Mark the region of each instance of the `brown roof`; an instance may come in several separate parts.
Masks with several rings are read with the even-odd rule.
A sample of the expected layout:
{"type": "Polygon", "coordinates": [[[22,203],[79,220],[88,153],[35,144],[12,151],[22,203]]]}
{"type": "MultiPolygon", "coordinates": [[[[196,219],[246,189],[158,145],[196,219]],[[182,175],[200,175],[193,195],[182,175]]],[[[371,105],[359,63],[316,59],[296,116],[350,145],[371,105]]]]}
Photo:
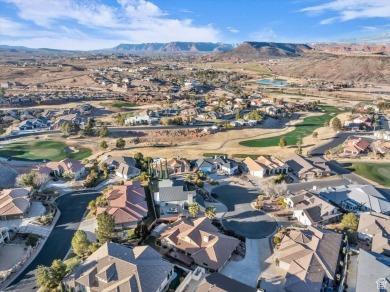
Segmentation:
{"type": "Polygon", "coordinates": [[[388,216],[376,213],[368,214],[364,213],[360,215],[359,225],[358,228],[358,232],[366,234],[372,236],[372,244],[371,251],[379,253],[390,253],[390,216],[388,216]]]}
{"type": "Polygon", "coordinates": [[[21,188],[7,189],[0,191],[0,216],[23,215],[28,208],[29,204],[29,200],[28,196],[31,190],[30,186],[25,188],[21,188]]]}
{"type": "Polygon", "coordinates": [[[218,270],[222,267],[240,243],[239,239],[221,234],[215,226],[211,224],[211,221],[205,217],[200,217],[202,218],[190,219],[182,218],[164,229],[161,234],[161,238],[178,248],[188,253],[193,258],[196,263],[202,264],[206,264],[208,268],[218,270]]]}
{"type": "Polygon", "coordinates": [[[301,292],[308,291],[319,291],[321,287],[324,276],[330,279],[334,279],[341,245],[342,235],[325,230],[320,229],[310,226],[305,230],[292,230],[287,234],[284,237],[277,252],[279,253],[278,257],[280,261],[289,265],[288,273],[286,277],[285,290],[301,292]]]}
{"type": "Polygon", "coordinates": [[[242,162],[247,165],[248,169],[251,171],[256,171],[270,169],[268,170],[274,169],[285,166],[285,163],[279,159],[273,156],[267,157],[263,156],[259,156],[256,160],[252,159],[253,158],[248,157],[242,162]]]}
{"type": "Polygon", "coordinates": [[[77,160],[69,159],[71,158],[67,158],[63,160],[62,160],[59,162],[50,162],[46,164],[47,169],[56,170],[72,173],[75,173],[79,171],[83,168],[84,168],[84,165],[77,160]]]}
{"type": "Polygon", "coordinates": [[[73,272],[63,280],[65,283],[74,288],[78,283],[88,287],[93,291],[97,292],[104,291],[137,291],[142,292],[157,291],[175,266],[163,260],[160,254],[148,246],[138,246],[131,249],[122,245],[108,242],[103,245],[73,272]]]}
{"type": "Polygon", "coordinates": [[[123,185],[115,186],[106,194],[106,198],[108,202],[108,207],[99,207],[97,210],[97,215],[105,211],[109,214],[114,216],[116,224],[122,224],[127,223],[136,222],[146,216],[148,210],[147,205],[145,198],[144,188],[139,181],[128,181],[123,185]]]}

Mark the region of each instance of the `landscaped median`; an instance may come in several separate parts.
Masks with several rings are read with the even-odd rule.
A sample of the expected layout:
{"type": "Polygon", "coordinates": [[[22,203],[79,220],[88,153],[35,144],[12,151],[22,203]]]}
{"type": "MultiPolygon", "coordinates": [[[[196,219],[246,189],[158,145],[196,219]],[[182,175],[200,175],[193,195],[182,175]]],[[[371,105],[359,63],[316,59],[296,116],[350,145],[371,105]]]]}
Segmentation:
{"type": "Polygon", "coordinates": [[[312,134],[314,130],[318,128],[323,127],[325,122],[333,118],[338,115],[342,111],[337,108],[328,106],[322,106],[323,114],[304,118],[303,121],[295,125],[295,129],[292,131],[285,134],[272,137],[245,141],[239,142],[240,145],[248,147],[267,147],[278,146],[279,140],[283,137],[286,139],[287,145],[296,145],[297,142],[302,140],[305,137],[312,134]]]}

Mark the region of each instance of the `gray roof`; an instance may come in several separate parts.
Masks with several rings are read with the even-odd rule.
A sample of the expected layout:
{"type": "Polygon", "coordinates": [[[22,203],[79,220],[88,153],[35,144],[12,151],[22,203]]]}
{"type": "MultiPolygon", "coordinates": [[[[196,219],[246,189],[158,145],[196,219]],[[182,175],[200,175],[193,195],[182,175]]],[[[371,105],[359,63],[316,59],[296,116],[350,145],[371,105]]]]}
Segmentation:
{"type": "Polygon", "coordinates": [[[238,292],[236,291],[243,292],[254,292],[258,291],[258,290],[247,285],[230,278],[222,274],[218,273],[214,273],[204,278],[196,290],[198,292],[238,292]]]}
{"type": "Polygon", "coordinates": [[[175,201],[184,201],[188,200],[188,196],[190,195],[192,196],[196,196],[196,192],[194,191],[184,191],[183,186],[172,186],[170,187],[163,187],[159,189],[159,195],[160,201],[164,202],[175,201]]]}
{"type": "Polygon", "coordinates": [[[315,157],[311,158],[302,156],[303,155],[295,154],[286,159],[286,164],[295,172],[301,174],[312,171],[328,172],[330,171],[329,166],[328,166],[326,161],[319,157],[315,157]]]}
{"type": "Polygon", "coordinates": [[[64,279],[64,282],[73,287],[78,283],[92,288],[93,291],[136,291],[143,292],[156,291],[167,277],[174,265],[162,259],[162,257],[159,253],[148,246],[138,246],[131,249],[122,245],[108,242],[103,245],[95,252],[82,264],[74,271],[64,279]]]}
{"type": "Polygon", "coordinates": [[[201,167],[207,167],[214,166],[218,165],[223,166],[230,169],[236,167],[237,165],[238,164],[234,161],[221,156],[217,156],[213,158],[206,158],[198,159],[195,164],[198,168],[201,167]]]}
{"type": "Polygon", "coordinates": [[[318,192],[321,196],[338,204],[348,199],[352,200],[376,212],[386,214],[390,213],[390,202],[380,193],[371,185],[349,185],[347,186],[329,187],[321,189],[318,192]]]}
{"type": "MultiPolygon", "coordinates": [[[[376,281],[382,278],[384,278],[387,284],[387,288],[390,288],[390,258],[385,256],[376,254],[372,252],[360,249],[358,260],[358,268],[357,277],[356,292],[378,291],[376,281]]],[[[384,289],[380,291],[385,291],[384,289]]]]}

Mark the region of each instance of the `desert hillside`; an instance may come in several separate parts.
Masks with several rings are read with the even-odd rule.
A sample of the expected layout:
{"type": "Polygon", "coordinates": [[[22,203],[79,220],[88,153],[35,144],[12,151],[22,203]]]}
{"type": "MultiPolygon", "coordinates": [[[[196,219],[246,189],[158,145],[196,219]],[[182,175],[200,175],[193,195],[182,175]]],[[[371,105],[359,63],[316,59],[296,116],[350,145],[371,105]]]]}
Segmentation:
{"type": "Polygon", "coordinates": [[[318,78],[333,81],[364,82],[373,83],[383,83],[390,84],[390,57],[384,56],[351,56],[345,55],[319,54],[307,54],[299,58],[278,63],[272,67],[272,72],[285,76],[311,78],[318,78]]]}

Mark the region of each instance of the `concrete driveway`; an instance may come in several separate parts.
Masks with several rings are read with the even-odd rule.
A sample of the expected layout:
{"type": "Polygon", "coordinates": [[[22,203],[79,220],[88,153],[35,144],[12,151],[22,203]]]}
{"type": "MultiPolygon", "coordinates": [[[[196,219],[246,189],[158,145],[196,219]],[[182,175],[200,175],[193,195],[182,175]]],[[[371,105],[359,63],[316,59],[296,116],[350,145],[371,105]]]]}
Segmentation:
{"type": "Polygon", "coordinates": [[[261,272],[262,263],[270,256],[271,252],[269,244],[268,237],[263,239],[246,239],[246,251],[245,258],[240,261],[229,261],[224,267],[221,271],[222,274],[252,287],[256,287],[259,276],[261,272]]]}
{"type": "Polygon", "coordinates": [[[247,238],[254,239],[258,239],[265,238],[273,233],[277,229],[277,224],[273,218],[261,211],[254,210],[251,206],[250,203],[257,198],[259,193],[258,189],[235,185],[227,185],[218,187],[213,190],[218,196],[218,200],[224,204],[228,210],[223,217],[222,222],[226,229],[230,229],[247,238]]]}

